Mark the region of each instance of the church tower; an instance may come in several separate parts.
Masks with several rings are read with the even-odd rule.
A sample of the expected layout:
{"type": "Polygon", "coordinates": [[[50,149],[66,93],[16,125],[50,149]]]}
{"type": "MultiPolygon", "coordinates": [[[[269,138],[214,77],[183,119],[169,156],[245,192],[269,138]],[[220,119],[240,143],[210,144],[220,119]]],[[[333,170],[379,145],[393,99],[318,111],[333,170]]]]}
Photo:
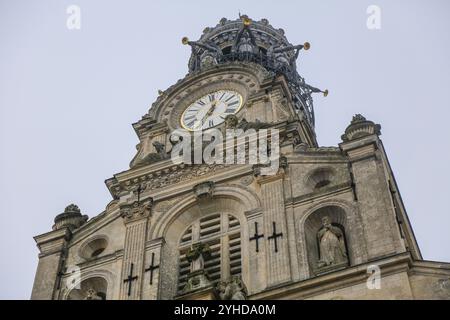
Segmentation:
{"type": "MultiPolygon", "coordinates": [[[[182,43],[192,51],[186,76],[161,93],[150,109],[133,127],[139,139],[137,151],[128,169],[105,181],[113,199],[102,212],[89,220],[74,203],[56,217],[51,231],[35,237],[40,255],[31,299],[240,299],[450,299],[450,264],[423,260],[380,137],[380,125],[355,114],[342,136],[342,143],[333,147],[320,147],[316,139],[313,97],[320,98],[329,93],[308,84],[296,69],[298,55],[311,48],[309,42],[294,46],[287,40],[282,29],[276,29],[265,19],[254,21],[245,15],[235,20],[221,19],[216,26],[205,29],[198,42],[183,38],[182,43]],[[192,141],[213,130],[227,136],[230,131],[237,134],[225,148],[225,158],[243,149],[245,156],[239,160],[210,162],[200,156],[200,161],[185,161],[197,157],[195,147],[175,151],[183,142],[192,141]],[[265,150],[271,162],[251,162],[251,149],[258,145],[258,154],[265,150]],[[239,134],[247,135],[239,141],[239,134]]],[[[208,143],[200,141],[200,150],[206,151],[208,143]]],[[[216,161],[221,153],[215,148],[216,161]]],[[[219,142],[217,134],[211,141],[219,142]]]]}

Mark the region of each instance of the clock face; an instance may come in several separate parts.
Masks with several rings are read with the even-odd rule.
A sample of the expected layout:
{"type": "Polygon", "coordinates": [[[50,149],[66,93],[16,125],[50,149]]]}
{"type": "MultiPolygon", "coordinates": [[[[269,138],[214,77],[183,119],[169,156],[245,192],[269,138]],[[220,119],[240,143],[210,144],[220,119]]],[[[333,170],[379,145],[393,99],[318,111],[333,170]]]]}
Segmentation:
{"type": "Polygon", "coordinates": [[[243,102],[242,96],[238,92],[230,90],[219,90],[205,95],[194,102],[183,112],[181,119],[181,125],[186,129],[191,131],[204,130],[219,125],[224,121],[226,116],[237,113],[242,106],[243,102]]]}

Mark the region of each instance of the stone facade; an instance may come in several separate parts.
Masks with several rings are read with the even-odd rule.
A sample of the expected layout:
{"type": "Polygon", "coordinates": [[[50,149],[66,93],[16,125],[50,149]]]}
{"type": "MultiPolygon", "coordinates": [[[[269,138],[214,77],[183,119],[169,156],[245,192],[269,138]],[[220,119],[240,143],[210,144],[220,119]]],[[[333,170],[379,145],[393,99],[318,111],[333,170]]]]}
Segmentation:
{"type": "MultiPolygon", "coordinates": [[[[342,136],[342,143],[334,147],[318,147],[314,131],[313,113],[306,111],[309,99],[300,101],[294,97],[300,92],[292,86],[292,74],[275,72],[260,61],[229,61],[220,56],[213,65],[193,63],[206,52],[195,51],[190,63],[190,74],[161,94],[148,113],[133,126],[140,140],[129,170],[116,174],[105,182],[113,198],[101,214],[89,220],[73,204],[56,217],[53,231],[34,237],[41,252],[31,299],[352,299],[450,299],[450,263],[423,261],[381,140],[380,126],[359,115],[355,116],[342,136]],[[168,157],[172,147],[170,133],[179,127],[182,111],[199,96],[224,87],[241,93],[246,104],[236,115],[238,122],[255,123],[278,129],[280,133],[281,164],[275,175],[263,175],[256,165],[244,164],[176,164],[168,157]]],[[[277,40],[289,45],[280,30],[273,29],[266,20],[252,22],[245,16],[239,21],[222,20],[216,28],[206,30],[201,42],[214,41],[223,52],[241,30],[252,27],[262,54],[277,40]]],[[[286,57],[291,58],[295,48],[291,48],[286,57]]]]}

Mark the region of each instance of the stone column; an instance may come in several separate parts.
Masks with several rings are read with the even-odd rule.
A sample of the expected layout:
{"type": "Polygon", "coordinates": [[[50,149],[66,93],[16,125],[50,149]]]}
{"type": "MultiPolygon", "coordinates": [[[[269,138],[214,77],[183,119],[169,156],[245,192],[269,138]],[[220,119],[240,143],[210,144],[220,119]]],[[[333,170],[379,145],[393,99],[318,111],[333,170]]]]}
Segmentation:
{"type": "Polygon", "coordinates": [[[120,288],[120,299],[127,300],[136,300],[141,298],[141,293],[142,283],[144,276],[144,261],[145,245],[148,231],[149,219],[151,215],[152,198],[140,201],[136,201],[131,204],[126,204],[121,206],[121,212],[126,228],[124,251],[120,288]]]}

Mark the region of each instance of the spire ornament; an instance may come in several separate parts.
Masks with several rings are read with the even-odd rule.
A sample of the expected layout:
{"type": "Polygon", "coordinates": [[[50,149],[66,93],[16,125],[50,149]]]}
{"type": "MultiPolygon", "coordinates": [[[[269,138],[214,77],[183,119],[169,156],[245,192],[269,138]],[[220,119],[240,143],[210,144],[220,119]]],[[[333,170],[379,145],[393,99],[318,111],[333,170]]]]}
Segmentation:
{"type": "Polygon", "coordinates": [[[346,142],[360,138],[366,136],[374,134],[381,135],[381,126],[378,124],[376,124],[372,121],[367,120],[365,117],[360,114],[354,115],[350,124],[346,129],[344,134],[340,138],[345,142],[346,142]]]}
{"type": "Polygon", "coordinates": [[[88,219],[88,215],[82,215],[80,210],[78,206],[72,203],[65,208],[64,212],[60,214],[55,217],[54,222],[53,230],[60,229],[66,227],[70,229],[71,231],[79,227],[85,223],[88,219]]]}
{"type": "Polygon", "coordinates": [[[307,84],[297,71],[297,61],[301,50],[307,51],[312,47],[308,41],[298,45],[292,45],[286,38],[282,29],[277,29],[270,25],[267,19],[253,20],[246,15],[239,15],[238,19],[234,20],[222,19],[216,26],[206,28],[198,41],[191,41],[187,36],[181,39],[182,45],[190,45],[192,52],[189,62],[189,72],[194,73],[224,64],[247,62],[261,65],[270,73],[275,76],[284,75],[288,83],[291,94],[294,98],[295,107],[300,115],[314,130],[314,115],[312,93],[322,93],[325,98],[328,94],[328,90],[322,90],[307,84]]]}

